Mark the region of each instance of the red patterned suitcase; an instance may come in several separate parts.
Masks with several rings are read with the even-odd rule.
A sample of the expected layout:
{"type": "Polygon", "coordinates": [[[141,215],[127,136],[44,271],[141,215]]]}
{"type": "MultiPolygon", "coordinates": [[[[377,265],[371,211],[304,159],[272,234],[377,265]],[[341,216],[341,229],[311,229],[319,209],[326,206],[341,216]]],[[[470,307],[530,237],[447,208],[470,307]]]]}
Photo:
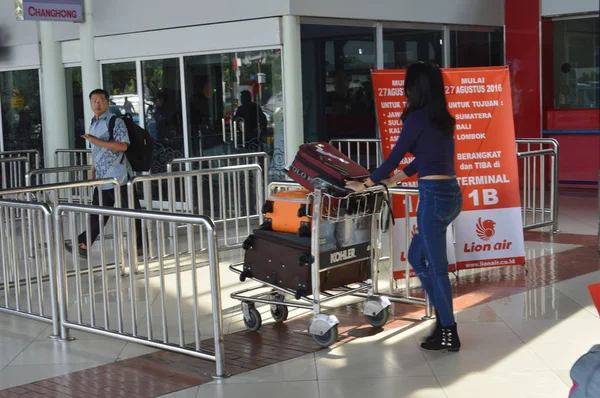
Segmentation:
{"type": "Polygon", "coordinates": [[[364,180],[370,176],[368,170],[350,159],[331,145],[326,143],[302,144],[292,164],[288,173],[290,178],[310,191],[314,191],[315,187],[319,187],[329,194],[337,196],[342,196],[350,193],[345,187],[346,181],[353,180],[364,180]]]}

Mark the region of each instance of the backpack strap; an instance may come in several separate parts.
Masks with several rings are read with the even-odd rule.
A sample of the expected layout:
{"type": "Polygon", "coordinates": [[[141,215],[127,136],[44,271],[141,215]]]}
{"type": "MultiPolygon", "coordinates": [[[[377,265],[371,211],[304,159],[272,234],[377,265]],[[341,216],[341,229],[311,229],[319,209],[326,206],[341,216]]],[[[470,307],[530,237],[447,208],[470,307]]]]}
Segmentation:
{"type": "Polygon", "coordinates": [[[109,130],[109,141],[113,141],[114,139],[114,130],[117,117],[116,115],[112,115],[109,121],[108,132],[109,130]]]}
{"type": "MultiPolygon", "coordinates": [[[[108,132],[109,130],[109,141],[114,141],[114,130],[117,117],[116,115],[112,115],[109,121],[108,132]]],[[[121,157],[121,159],[120,163],[123,163],[125,159],[126,156],[124,152],[121,157]]]]}

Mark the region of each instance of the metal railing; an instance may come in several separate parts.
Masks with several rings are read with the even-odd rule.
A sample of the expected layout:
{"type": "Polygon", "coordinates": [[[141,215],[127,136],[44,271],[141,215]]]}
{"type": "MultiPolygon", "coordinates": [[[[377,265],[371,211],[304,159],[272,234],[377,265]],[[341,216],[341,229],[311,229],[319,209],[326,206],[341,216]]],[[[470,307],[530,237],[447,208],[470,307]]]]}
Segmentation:
{"type": "MultiPolygon", "coordinates": [[[[432,317],[432,304],[427,296],[424,298],[411,296],[412,289],[421,286],[413,286],[413,282],[417,282],[416,275],[408,261],[408,252],[412,239],[413,230],[417,227],[412,222],[410,215],[415,207],[413,203],[419,194],[417,188],[394,187],[387,189],[392,198],[399,196],[403,198],[404,213],[407,215],[404,219],[395,221],[404,223],[404,239],[400,242],[393,240],[393,228],[385,228],[384,224],[388,221],[388,217],[393,217],[393,205],[394,201],[391,199],[392,208],[384,209],[381,214],[379,233],[380,231],[379,242],[376,248],[379,262],[388,261],[389,267],[389,292],[392,293],[397,290],[397,280],[394,275],[394,259],[401,259],[404,263],[404,292],[403,296],[397,296],[394,301],[425,306],[425,315],[424,319],[428,319],[432,317]],[[387,231],[387,237],[388,254],[384,255],[383,250],[384,238],[383,233],[387,231]],[[405,256],[400,256],[403,251],[405,256]]],[[[375,290],[375,294],[378,294],[380,270],[373,270],[373,286],[375,290]]]]}
{"type": "MultiPolygon", "coordinates": [[[[558,232],[558,192],[559,144],[555,139],[516,139],[517,151],[519,161],[522,165],[522,213],[524,230],[551,226],[554,233],[558,232]]],[[[368,169],[372,169],[382,163],[381,141],[377,139],[336,139],[329,142],[350,158],[368,169]]]]}
{"type": "Polygon", "coordinates": [[[68,183],[72,181],[84,181],[88,180],[88,173],[91,169],[91,165],[83,165],[79,166],[61,167],[43,169],[38,169],[30,171],[25,175],[25,186],[40,185],[44,185],[56,183],[68,183]]]}
{"type": "MultiPolygon", "coordinates": [[[[121,197],[120,186],[118,182],[114,177],[105,179],[40,185],[21,187],[0,190],[0,198],[6,199],[30,201],[49,204],[56,207],[62,201],[69,203],[76,203],[83,204],[92,202],[92,194],[94,189],[100,189],[110,187],[114,190],[115,200],[115,206],[121,206],[121,197]]],[[[100,204],[102,207],[102,195],[99,195],[100,204]]]]}
{"type": "Polygon", "coordinates": [[[380,139],[335,139],[328,142],[341,152],[357,163],[369,170],[376,168],[383,162],[383,158],[380,139]]]}
{"type": "MultiPolygon", "coordinates": [[[[220,250],[239,248],[245,239],[263,220],[261,209],[264,200],[263,169],[257,164],[206,169],[141,176],[137,176],[128,183],[128,202],[131,208],[134,202],[134,190],[143,191],[143,198],[147,210],[153,210],[190,214],[204,214],[209,216],[216,225],[220,250]],[[152,201],[159,203],[154,207],[152,201]]],[[[200,249],[204,251],[204,241],[200,234],[200,249]]]]}
{"type": "Polygon", "coordinates": [[[42,167],[41,162],[41,156],[39,151],[34,149],[24,150],[10,151],[0,152],[0,158],[12,158],[19,157],[19,158],[23,157],[27,158],[29,163],[30,169],[37,169],[42,167]]]}
{"type": "Polygon", "coordinates": [[[2,174],[1,176],[2,182],[2,189],[15,188],[25,186],[25,176],[30,170],[30,160],[26,157],[2,157],[0,160],[0,166],[2,174]]]}
{"type": "Polygon", "coordinates": [[[4,301],[0,306],[0,311],[10,313],[53,324],[53,336],[59,336],[58,309],[55,275],[53,237],[53,233],[51,208],[47,204],[13,201],[0,199],[0,259],[2,266],[1,285],[4,301]],[[45,288],[43,283],[49,279],[49,285],[45,288]],[[29,248],[33,248],[33,252],[28,252],[29,248]],[[23,214],[18,217],[17,212],[23,214]]]}
{"type": "Polygon", "coordinates": [[[558,194],[559,182],[559,143],[554,139],[516,139],[517,155],[522,174],[522,195],[521,199],[522,207],[523,228],[527,230],[550,226],[554,233],[558,232],[558,218],[559,198],[558,194]]]}
{"type": "Polygon", "coordinates": [[[67,167],[87,165],[91,165],[91,150],[87,149],[57,149],[54,154],[54,167],[67,167]]]}
{"type": "MultiPolygon", "coordinates": [[[[201,169],[213,169],[223,167],[246,165],[255,164],[262,165],[264,175],[262,180],[266,183],[269,179],[269,164],[270,160],[268,154],[264,152],[255,152],[251,153],[226,155],[209,156],[189,158],[182,158],[174,159],[167,164],[167,173],[179,171],[187,171],[201,169]]],[[[267,190],[264,195],[268,195],[267,190]]]]}
{"type": "MultiPolygon", "coordinates": [[[[16,188],[4,190],[0,190],[0,199],[22,201],[48,205],[52,209],[62,203],[75,204],[91,204],[94,190],[108,187],[112,187],[115,199],[115,206],[120,207],[122,202],[120,186],[116,178],[107,179],[75,182],[60,184],[52,184],[29,187],[16,188]]],[[[69,227],[73,230],[89,230],[89,225],[86,225],[86,220],[81,217],[69,218],[69,227]]],[[[31,233],[33,220],[28,217],[29,245],[30,256],[34,256],[35,250],[31,233]]],[[[78,262],[75,257],[72,265],[74,269],[78,269],[78,262]]],[[[104,205],[101,193],[99,196],[99,206],[104,205]]],[[[48,279],[48,274],[44,273],[44,278],[48,279]]],[[[125,258],[123,252],[121,252],[121,258],[125,258]]],[[[21,284],[26,283],[26,280],[21,280],[21,284]]],[[[120,232],[123,226],[118,226],[120,232]]],[[[73,244],[74,248],[78,245],[73,244]]],[[[19,213],[16,217],[20,217],[19,213]]]]}
{"type": "MultiPolygon", "coordinates": [[[[60,335],[63,340],[69,340],[69,329],[88,332],[209,360],[216,362],[216,377],[225,377],[224,345],[218,250],[215,226],[211,219],[205,216],[188,215],[75,205],[60,205],[55,209],[54,218],[58,272],[58,289],[60,321],[60,335]],[[128,240],[115,240],[115,244],[122,246],[128,245],[127,256],[130,271],[134,269],[136,260],[133,226],[135,220],[140,220],[143,225],[155,224],[159,239],[165,240],[164,228],[174,230],[176,224],[185,224],[188,235],[180,240],[176,233],[172,244],[177,248],[183,240],[191,246],[187,250],[191,255],[191,283],[183,286],[180,259],[176,258],[174,264],[175,299],[170,298],[165,273],[167,259],[160,243],[158,245],[159,289],[158,296],[160,324],[159,330],[155,333],[154,319],[156,310],[153,305],[155,286],[150,280],[148,249],[152,244],[144,235],[143,242],[143,257],[144,269],[142,281],[133,272],[129,272],[128,281],[122,281],[121,276],[114,271],[111,276],[107,267],[108,253],[103,249],[101,269],[101,292],[96,299],[96,278],[84,278],[76,269],[75,292],[75,309],[73,314],[68,309],[69,286],[66,282],[65,257],[63,244],[65,237],[63,217],[68,214],[79,214],[87,218],[91,216],[110,217],[124,221],[128,240]],[[201,348],[199,282],[198,270],[202,259],[196,255],[196,241],[192,237],[195,228],[202,228],[207,239],[207,259],[209,264],[212,328],[214,339],[214,354],[201,348]],[[191,348],[186,342],[184,325],[186,300],[184,293],[192,300],[192,321],[194,340],[191,348]],[[178,338],[176,344],[169,340],[169,317],[175,317],[178,338]],[[89,287],[89,311],[84,311],[83,304],[82,285],[86,281],[89,287]],[[142,307],[146,326],[145,334],[140,330],[138,312],[142,307]],[[109,316],[116,313],[116,322],[109,316]],[[137,301],[141,290],[142,302],[137,301]],[[124,301],[127,296],[129,303],[124,301]],[[96,300],[102,300],[97,305],[96,300]]],[[[115,249],[114,260],[119,261],[115,249]]],[[[76,239],[71,229],[71,240],[76,239]]],[[[100,243],[105,238],[101,234],[100,243]]]]}

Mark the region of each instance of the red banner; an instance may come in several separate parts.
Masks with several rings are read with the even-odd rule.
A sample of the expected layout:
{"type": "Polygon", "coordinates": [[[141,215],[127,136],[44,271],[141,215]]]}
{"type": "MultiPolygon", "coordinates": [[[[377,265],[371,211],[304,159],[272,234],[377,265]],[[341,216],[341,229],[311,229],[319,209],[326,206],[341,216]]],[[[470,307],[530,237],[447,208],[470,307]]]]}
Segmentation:
{"type": "MultiPolygon", "coordinates": [[[[449,260],[456,258],[457,269],[468,269],[523,264],[525,260],[517,163],[510,82],[508,67],[487,67],[483,68],[460,68],[443,70],[449,111],[456,119],[455,141],[456,145],[456,174],[464,196],[463,211],[454,224],[453,245],[449,245],[449,260]]],[[[401,134],[402,124],[400,117],[406,106],[404,91],[405,71],[399,70],[372,71],[378,120],[381,135],[383,155],[387,158],[401,134]]],[[[406,215],[402,198],[394,201],[395,217],[403,219],[406,215]]],[[[404,270],[405,255],[403,251],[396,260],[394,270],[404,270]]],[[[403,186],[418,186],[417,176],[403,182],[403,186]]],[[[412,161],[413,156],[407,156],[399,166],[398,172],[412,161]]],[[[413,198],[410,217],[415,217],[417,196],[413,198]]],[[[406,226],[398,223],[394,239],[399,238],[396,233],[406,226]]],[[[403,277],[404,272],[397,272],[394,276],[403,277]]]]}

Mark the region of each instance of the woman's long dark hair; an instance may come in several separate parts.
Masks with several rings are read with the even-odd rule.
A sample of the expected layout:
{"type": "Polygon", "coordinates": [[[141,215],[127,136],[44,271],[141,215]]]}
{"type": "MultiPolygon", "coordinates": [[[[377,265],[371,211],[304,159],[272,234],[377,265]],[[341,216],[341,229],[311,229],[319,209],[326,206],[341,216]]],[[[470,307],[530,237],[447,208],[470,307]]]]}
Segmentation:
{"type": "Polygon", "coordinates": [[[407,106],[401,117],[402,121],[405,121],[409,114],[420,109],[424,109],[428,117],[439,131],[446,135],[453,135],[455,126],[455,120],[448,111],[443,78],[440,67],[430,62],[418,62],[413,64],[408,68],[405,80],[405,93],[408,100],[407,106]]]}

